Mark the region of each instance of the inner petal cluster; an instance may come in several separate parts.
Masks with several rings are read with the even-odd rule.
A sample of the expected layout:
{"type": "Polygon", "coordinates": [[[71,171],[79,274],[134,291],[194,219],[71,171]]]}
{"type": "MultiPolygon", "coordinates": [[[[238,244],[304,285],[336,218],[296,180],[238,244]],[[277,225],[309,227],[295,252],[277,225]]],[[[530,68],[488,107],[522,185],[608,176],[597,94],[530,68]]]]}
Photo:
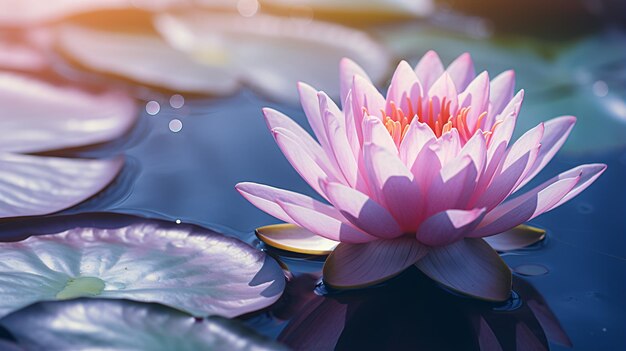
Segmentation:
{"type": "Polygon", "coordinates": [[[451,107],[451,101],[446,97],[439,99],[438,97],[430,98],[424,101],[420,96],[415,103],[407,96],[405,110],[398,106],[394,101],[390,101],[386,110],[381,110],[382,120],[387,130],[396,144],[400,145],[406,134],[410,125],[414,119],[429,126],[437,138],[453,129],[458,131],[460,139],[463,144],[466,142],[478,131],[482,132],[487,141],[490,136],[502,122],[497,122],[488,130],[484,131],[485,119],[487,115],[488,111],[481,111],[475,122],[468,121],[468,116],[471,110],[470,106],[458,108],[454,111],[451,107]]]}

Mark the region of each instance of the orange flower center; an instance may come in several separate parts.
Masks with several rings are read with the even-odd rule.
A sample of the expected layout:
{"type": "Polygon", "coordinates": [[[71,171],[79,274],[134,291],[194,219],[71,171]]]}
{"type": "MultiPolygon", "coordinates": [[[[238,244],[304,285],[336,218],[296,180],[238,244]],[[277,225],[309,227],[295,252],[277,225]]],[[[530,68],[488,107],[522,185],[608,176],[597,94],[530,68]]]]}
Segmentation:
{"type": "MultiPolygon", "coordinates": [[[[482,128],[487,112],[485,111],[480,114],[475,123],[469,125],[467,118],[470,111],[470,107],[465,107],[461,108],[456,111],[451,111],[451,103],[445,97],[441,99],[439,106],[435,106],[432,98],[424,105],[419,97],[416,105],[407,97],[408,111],[404,111],[391,100],[390,105],[391,114],[387,114],[385,110],[381,110],[383,122],[395,143],[399,145],[404,138],[408,130],[410,124],[415,117],[421,122],[427,124],[438,138],[450,130],[455,129],[458,131],[460,138],[463,143],[470,139],[472,135],[482,128]]],[[[500,123],[496,123],[489,131],[482,131],[487,140],[500,123]]]]}

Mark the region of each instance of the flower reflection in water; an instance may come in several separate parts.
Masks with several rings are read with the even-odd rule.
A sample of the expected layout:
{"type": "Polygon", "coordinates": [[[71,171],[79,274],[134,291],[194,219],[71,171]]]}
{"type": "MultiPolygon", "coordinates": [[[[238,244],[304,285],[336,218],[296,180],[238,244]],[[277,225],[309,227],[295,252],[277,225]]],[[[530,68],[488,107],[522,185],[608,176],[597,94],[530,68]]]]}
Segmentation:
{"type": "Polygon", "coordinates": [[[405,274],[379,288],[362,291],[331,292],[325,296],[316,295],[312,289],[316,281],[314,274],[303,274],[292,280],[285,293],[283,300],[272,312],[280,319],[292,318],[280,335],[279,340],[296,349],[317,350],[413,349],[428,350],[548,350],[550,343],[571,347],[571,341],[541,294],[527,281],[516,276],[513,280],[513,288],[516,293],[509,301],[498,304],[480,302],[449,294],[443,294],[438,286],[424,277],[417,269],[411,269],[405,274]]]}

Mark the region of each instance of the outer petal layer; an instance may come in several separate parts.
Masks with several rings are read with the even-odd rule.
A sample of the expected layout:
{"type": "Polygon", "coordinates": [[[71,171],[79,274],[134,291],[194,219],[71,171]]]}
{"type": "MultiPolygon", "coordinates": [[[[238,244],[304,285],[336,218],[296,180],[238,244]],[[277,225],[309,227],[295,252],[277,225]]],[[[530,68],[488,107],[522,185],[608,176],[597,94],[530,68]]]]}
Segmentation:
{"type": "Polygon", "coordinates": [[[504,301],[510,296],[512,277],[510,269],[495,251],[483,239],[466,239],[447,246],[432,249],[428,255],[416,263],[416,266],[430,278],[451,289],[466,295],[482,299],[494,301],[504,301]]]}
{"type": "Polygon", "coordinates": [[[341,243],[329,256],[324,266],[324,280],[329,286],[337,288],[360,288],[376,284],[393,277],[400,273],[426,255],[428,250],[411,237],[403,237],[391,240],[378,240],[363,244],[349,244],[341,243]]]}

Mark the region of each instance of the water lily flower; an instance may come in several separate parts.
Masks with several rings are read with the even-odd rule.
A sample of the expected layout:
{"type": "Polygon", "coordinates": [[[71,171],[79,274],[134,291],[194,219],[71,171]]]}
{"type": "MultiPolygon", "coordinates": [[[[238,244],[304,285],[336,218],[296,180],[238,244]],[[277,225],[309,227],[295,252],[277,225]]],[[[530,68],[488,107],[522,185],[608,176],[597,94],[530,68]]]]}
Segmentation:
{"type": "Polygon", "coordinates": [[[317,141],[287,116],[271,109],[264,109],[266,121],[278,145],[294,168],[327,203],[293,192],[255,183],[237,183],[237,190],[253,204],[274,217],[298,226],[311,235],[302,235],[311,244],[314,236],[338,243],[325,262],[323,271],[325,283],[334,288],[358,288],[385,281],[413,265],[440,284],[464,294],[488,300],[505,300],[510,296],[511,271],[483,238],[505,232],[563,204],[588,187],[607,167],[602,164],[589,164],[576,167],[518,195],[511,196],[537,175],[552,158],[565,141],[575,122],[572,116],[559,117],[538,125],[511,142],[524,91],[514,94],[514,73],[508,70],[491,80],[487,72],[476,75],[470,55],[464,53],[445,69],[436,53],[432,51],[425,54],[414,69],[405,61],[398,64],[385,97],[373,86],[365,72],[354,62],[344,58],[340,65],[342,110],[324,93],[302,83],[298,86],[302,105],[317,141]]]}

